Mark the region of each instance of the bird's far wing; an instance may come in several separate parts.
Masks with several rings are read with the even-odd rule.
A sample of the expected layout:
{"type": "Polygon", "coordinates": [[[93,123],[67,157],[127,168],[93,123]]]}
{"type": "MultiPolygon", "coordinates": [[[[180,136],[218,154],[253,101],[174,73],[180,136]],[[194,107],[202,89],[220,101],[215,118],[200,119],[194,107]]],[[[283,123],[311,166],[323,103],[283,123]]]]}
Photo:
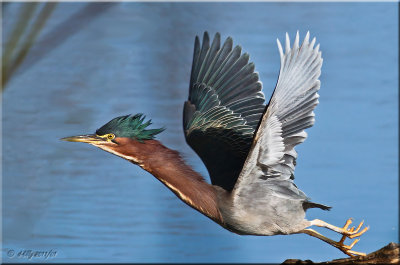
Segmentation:
{"type": "Polygon", "coordinates": [[[319,96],[317,92],[320,87],[319,77],[321,72],[322,60],[319,44],[314,48],[315,38],[309,43],[309,31],[300,47],[298,31],[293,45],[291,49],[288,33],[286,37],[285,54],[278,39],[277,41],[281,59],[281,66],[278,81],[273,94],[254,138],[252,146],[241,173],[233,191],[238,195],[248,191],[249,186],[258,185],[271,190],[278,195],[294,198],[298,195],[299,199],[307,198],[293,183],[297,154],[294,147],[304,141],[307,136],[305,129],[311,127],[314,123],[314,109],[317,105],[319,96]]]}
{"type": "Polygon", "coordinates": [[[242,168],[250,148],[255,130],[265,109],[264,103],[265,99],[264,95],[261,91],[262,87],[255,69],[254,63],[249,63],[249,57],[247,53],[242,54],[240,45],[233,48],[233,40],[228,38],[220,48],[220,33],[216,34],[210,47],[208,33],[205,31],[201,48],[199,39],[196,35],[188,99],[184,104],[183,125],[186,141],[200,157],[208,169],[212,183],[230,191],[233,187],[242,168]]]}

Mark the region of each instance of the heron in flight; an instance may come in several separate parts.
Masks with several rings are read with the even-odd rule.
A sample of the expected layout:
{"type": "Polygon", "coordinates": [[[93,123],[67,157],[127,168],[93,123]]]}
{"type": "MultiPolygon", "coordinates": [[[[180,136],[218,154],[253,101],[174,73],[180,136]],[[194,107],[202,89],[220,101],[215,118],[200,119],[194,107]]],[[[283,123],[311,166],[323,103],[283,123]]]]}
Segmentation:
{"type": "Polygon", "coordinates": [[[329,206],[311,201],[294,183],[294,172],[297,155],[295,147],[307,138],[306,129],[314,125],[314,109],[318,104],[322,58],[315,37],[310,41],[309,31],[300,46],[298,31],[292,46],[286,33],[285,50],[277,39],[281,63],[278,81],[268,104],[266,104],[261,82],[248,53],[242,53],[240,45],[233,47],[232,38],[228,37],[221,47],[220,42],[220,34],[216,33],[211,45],[209,35],[205,31],[201,45],[197,35],[195,40],[188,99],[184,104],[183,115],[183,127],[186,141],[200,157],[208,170],[212,184],[207,183],[203,177],[186,164],[177,151],[171,150],[153,138],[164,129],[147,129],[152,120],[146,121],[143,114],[121,116],[113,119],[92,134],[61,138],[67,141],[88,143],[136,164],[156,177],[185,203],[230,231],[242,235],[253,235],[266,236],[304,233],[324,241],[350,256],[366,254],[351,250],[363,233],[367,231],[368,227],[362,229],[363,221],[356,227],[349,227],[353,219],[348,219],[343,227],[334,226],[318,219],[310,220],[305,219],[306,210],[313,208],[329,210],[329,206]],[[326,237],[314,230],[311,226],[323,227],[341,234],[341,240],[335,241],[326,237]],[[348,238],[355,240],[347,246],[344,241],[348,238]]]}

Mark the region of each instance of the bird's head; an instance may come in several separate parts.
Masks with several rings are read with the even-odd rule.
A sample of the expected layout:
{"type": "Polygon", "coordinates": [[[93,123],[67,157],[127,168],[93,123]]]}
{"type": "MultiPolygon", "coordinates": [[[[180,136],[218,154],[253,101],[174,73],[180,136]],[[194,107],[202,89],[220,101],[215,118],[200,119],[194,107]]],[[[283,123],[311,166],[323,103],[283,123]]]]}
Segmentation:
{"type": "Polygon", "coordinates": [[[140,154],[147,142],[154,139],[155,135],[163,131],[165,128],[153,129],[145,129],[151,124],[151,120],[145,121],[145,116],[142,114],[137,114],[135,115],[127,115],[114,118],[96,131],[95,134],[88,134],[62,138],[61,140],[75,142],[82,142],[90,144],[121,157],[136,163],[140,163],[140,154]]]}

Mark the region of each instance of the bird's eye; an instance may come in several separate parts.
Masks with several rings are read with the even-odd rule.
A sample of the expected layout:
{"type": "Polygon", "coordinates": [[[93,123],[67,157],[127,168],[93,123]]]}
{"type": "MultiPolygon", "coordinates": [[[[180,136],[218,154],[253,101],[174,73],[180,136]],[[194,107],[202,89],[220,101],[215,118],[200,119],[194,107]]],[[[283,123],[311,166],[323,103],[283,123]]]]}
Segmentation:
{"type": "Polygon", "coordinates": [[[113,134],[107,134],[107,139],[109,140],[113,140],[115,137],[115,135],[113,134]]]}

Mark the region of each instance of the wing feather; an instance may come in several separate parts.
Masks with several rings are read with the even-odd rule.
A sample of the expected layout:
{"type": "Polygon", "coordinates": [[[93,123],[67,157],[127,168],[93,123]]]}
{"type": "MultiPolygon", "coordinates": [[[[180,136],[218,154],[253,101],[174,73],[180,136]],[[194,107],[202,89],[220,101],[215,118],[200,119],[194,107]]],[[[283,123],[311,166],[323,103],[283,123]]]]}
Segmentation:
{"type": "MultiPolygon", "coordinates": [[[[278,81],[273,94],[254,138],[253,143],[233,191],[236,195],[240,195],[242,191],[247,190],[246,186],[253,185],[261,185],[265,188],[272,189],[277,193],[281,189],[276,186],[285,187],[282,191],[291,191],[290,195],[302,199],[308,198],[296,188],[293,182],[296,163],[297,153],[294,148],[308,137],[304,130],[312,126],[315,121],[315,115],[313,111],[318,104],[320,83],[319,78],[323,61],[319,49],[319,44],[314,48],[315,38],[309,43],[310,36],[308,31],[300,47],[298,31],[293,44],[291,48],[289,36],[286,32],[285,53],[278,39],[277,44],[281,59],[281,66],[278,81]]],[[[234,196],[239,201],[241,196],[234,196]]]]}
{"type": "Polygon", "coordinates": [[[202,159],[208,170],[213,184],[218,185],[227,190],[232,190],[250,148],[256,127],[265,109],[265,100],[261,84],[258,80],[258,74],[254,72],[255,68],[254,64],[249,62],[249,54],[243,53],[240,46],[233,47],[232,38],[228,37],[220,48],[220,33],[216,34],[211,45],[208,44],[210,40],[207,32],[205,32],[201,46],[198,36],[195,40],[193,62],[190,81],[189,96],[184,106],[183,125],[187,142],[202,159]]]}

